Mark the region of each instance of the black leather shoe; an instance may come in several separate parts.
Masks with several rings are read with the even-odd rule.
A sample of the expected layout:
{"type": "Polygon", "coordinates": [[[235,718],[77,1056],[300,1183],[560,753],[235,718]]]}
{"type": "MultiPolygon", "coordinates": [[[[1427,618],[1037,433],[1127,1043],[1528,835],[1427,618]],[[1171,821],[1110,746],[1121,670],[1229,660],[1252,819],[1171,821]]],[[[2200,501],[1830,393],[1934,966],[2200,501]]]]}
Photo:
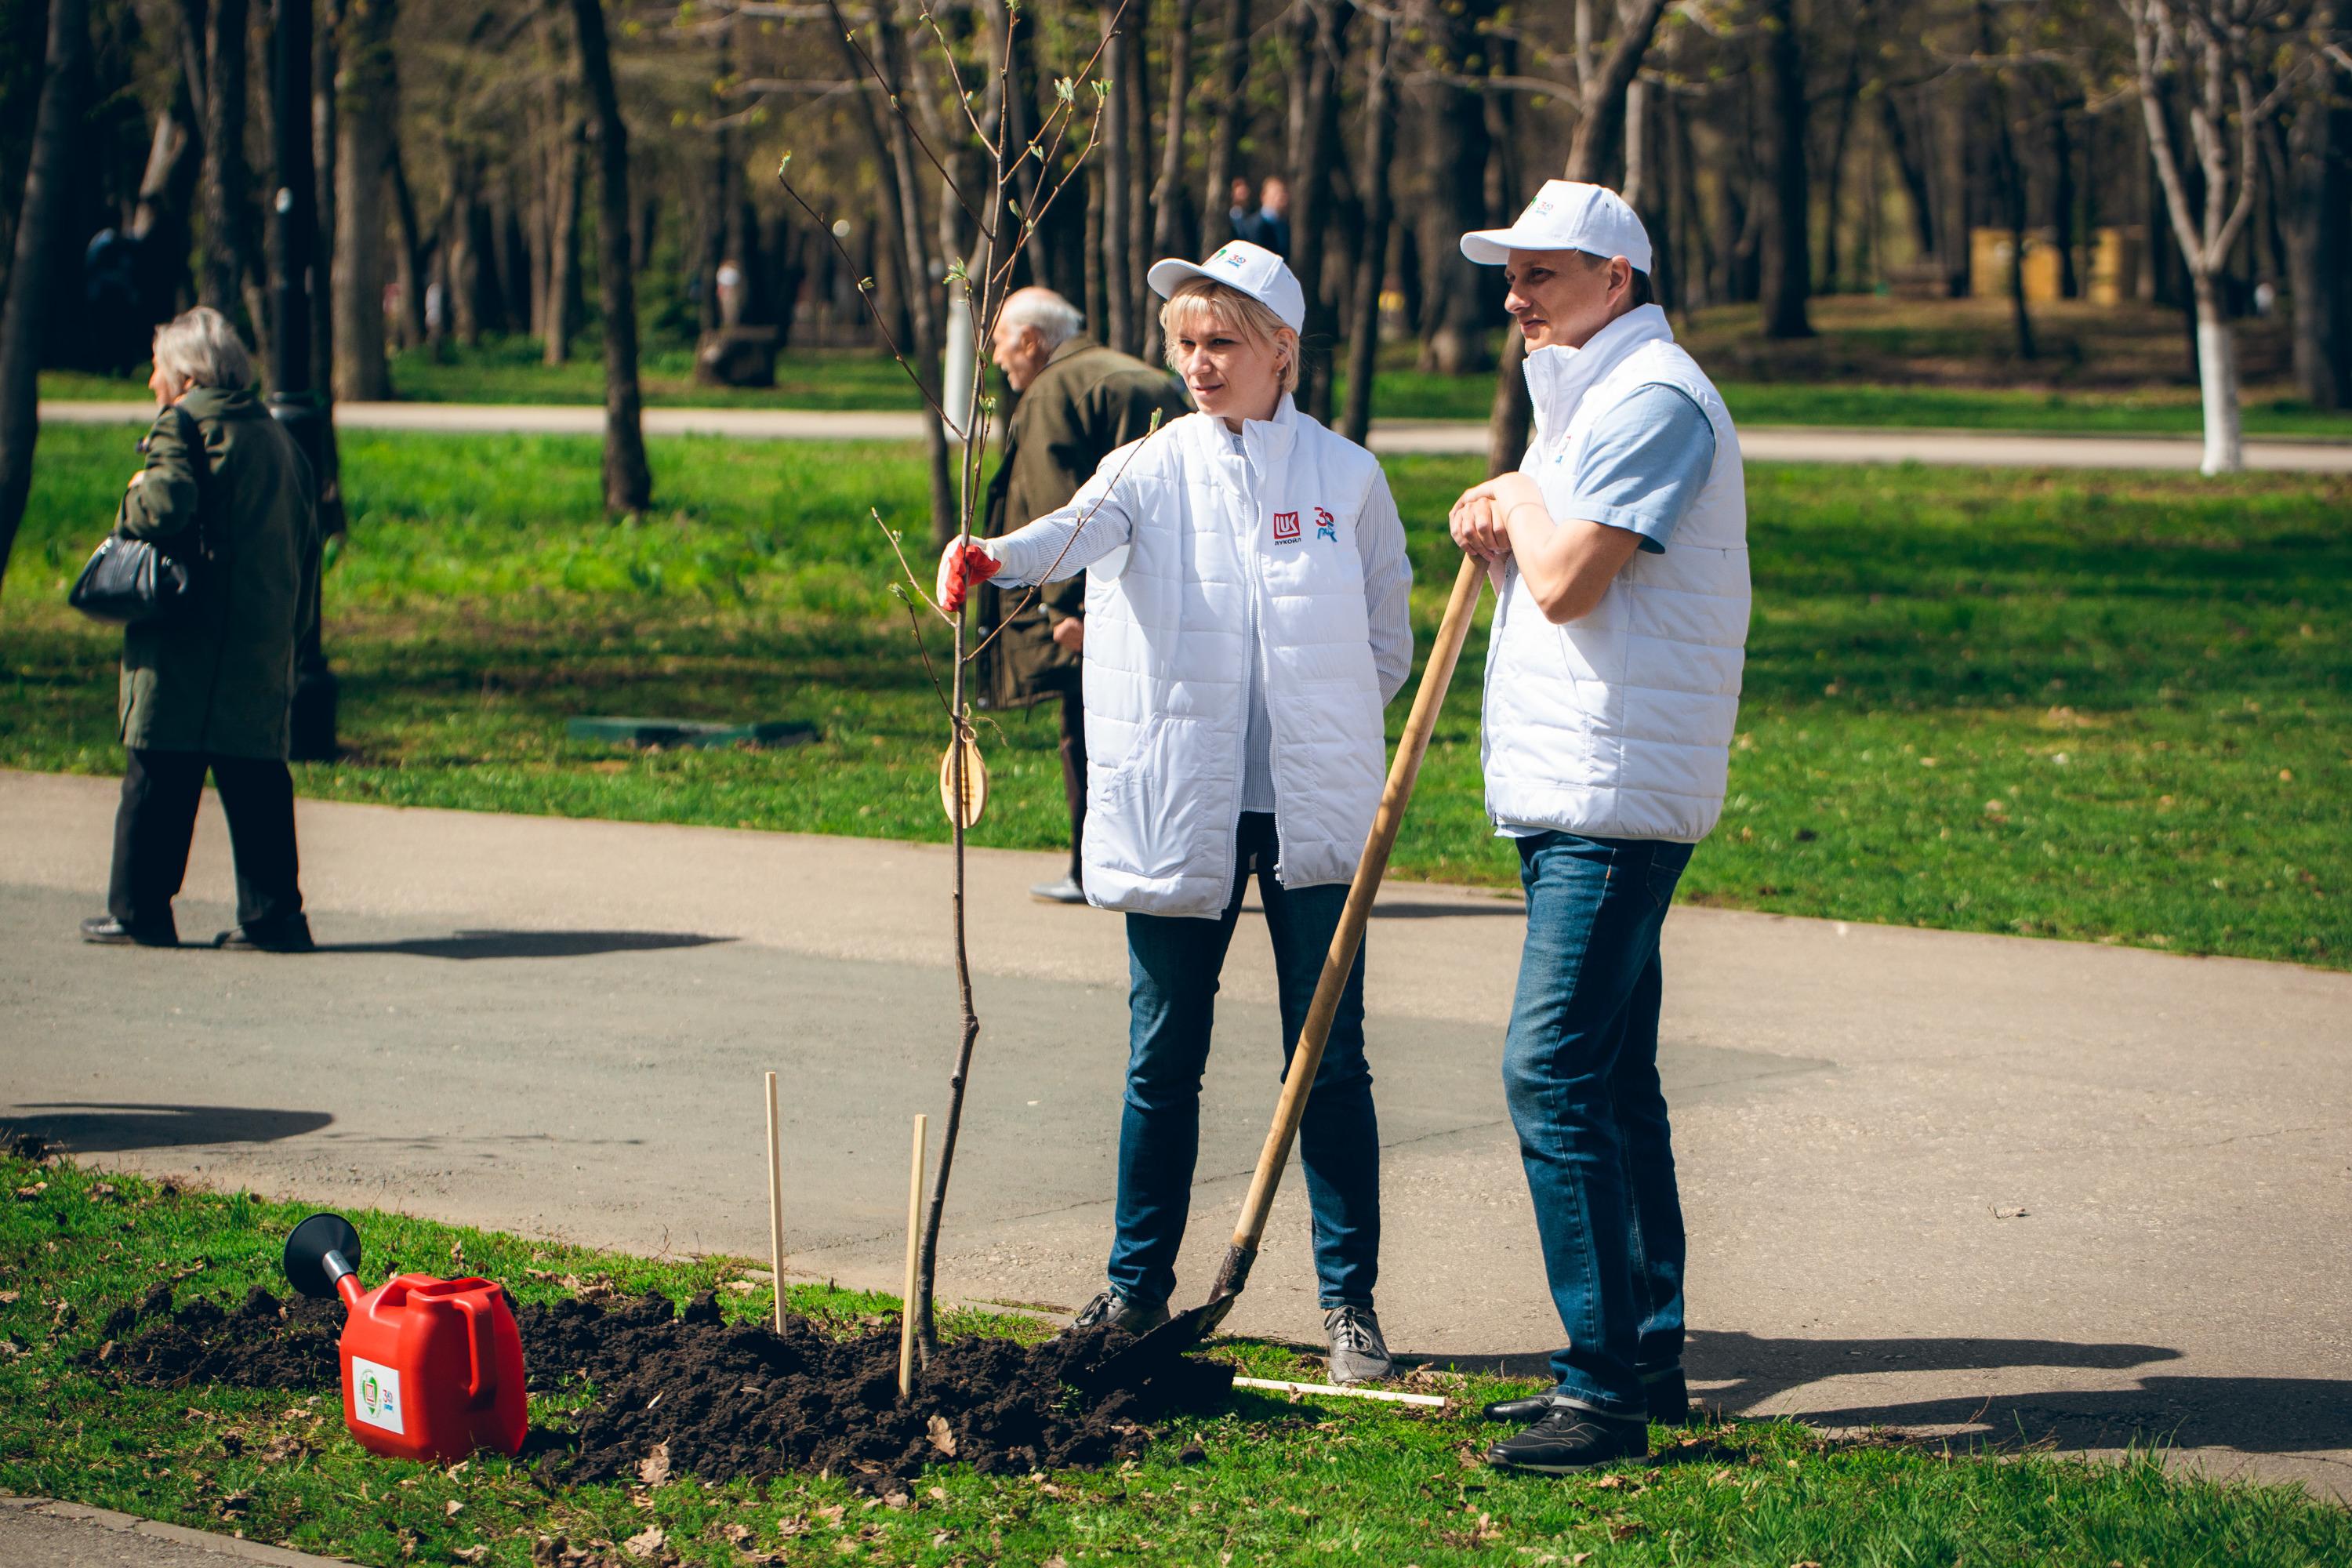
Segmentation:
{"type": "MultiPolygon", "coordinates": [[[[1686,1425],[1691,1415],[1686,1376],[1679,1367],[1672,1371],[1645,1377],[1643,1383],[1649,1421],[1672,1426],[1686,1425]]],[[[1486,1420],[1507,1423],[1537,1420],[1552,1409],[1565,1406],[1557,1393],[1548,1393],[1490,1403],[1482,1407],[1481,1415],[1486,1420]]]]}
{"type": "Polygon", "coordinates": [[[1647,1423],[1639,1419],[1617,1420],[1575,1406],[1555,1407],[1520,1435],[1494,1444],[1485,1456],[1491,1466],[1546,1473],[1573,1472],[1622,1460],[1644,1458],[1648,1452],[1647,1423]]]}
{"type": "Polygon", "coordinates": [[[83,941],[97,944],[176,947],[178,943],[175,924],[170,919],[134,926],[126,924],[110,916],[84,919],[79,927],[83,941]]]}
{"type": "Polygon", "coordinates": [[[226,951],[252,951],[288,953],[307,953],[315,951],[315,943],[305,915],[299,913],[263,925],[242,926],[216,935],[213,946],[226,951]]]}
{"type": "Polygon", "coordinates": [[[1691,1418],[1691,1403],[1685,1374],[1679,1366],[1669,1371],[1645,1375],[1643,1384],[1649,1421],[1655,1424],[1678,1426],[1687,1425],[1691,1418]]]}

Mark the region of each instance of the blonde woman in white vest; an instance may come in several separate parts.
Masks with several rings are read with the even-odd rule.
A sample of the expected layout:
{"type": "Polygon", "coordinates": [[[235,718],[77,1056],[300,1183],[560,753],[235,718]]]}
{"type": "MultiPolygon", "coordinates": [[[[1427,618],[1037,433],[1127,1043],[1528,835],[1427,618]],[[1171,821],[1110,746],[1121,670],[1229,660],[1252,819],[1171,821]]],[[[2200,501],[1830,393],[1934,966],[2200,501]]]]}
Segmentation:
{"type": "Polygon", "coordinates": [[[1466,490],[1451,513],[1454,538],[1491,563],[1498,591],[1485,692],[1483,750],[1487,810],[1499,834],[1517,841],[1529,920],[1503,1067],[1552,1291],[1570,1344],[1553,1357],[1554,1390],[1486,1407],[1489,1419],[1531,1423],[1488,1451],[1496,1465],[1561,1472],[1647,1453],[1647,1422],[1685,1420],[1683,1226],[1656,1054],[1661,994],[1660,928],[1691,851],[1720,816],[1750,607],[1743,474],[1737,437],[1721,399],[1649,300],[1650,240],[1630,205],[1596,185],[1552,180],[1511,228],[1465,234],[1461,246],[1471,261],[1504,268],[1507,309],[1524,336],[1536,433],[1520,470],[1466,490]]]}
{"type": "MultiPolygon", "coordinates": [[[[1294,407],[1304,293],[1278,256],[1236,240],[1199,264],[1166,259],[1150,269],[1169,353],[1198,410],[1109,455],[1067,506],[998,538],[958,540],[941,558],[939,595],[952,609],[979,580],[1014,586],[1089,572],[1083,684],[1089,793],[1081,847],[1087,901],[1126,914],[1130,968],[1130,1050],[1120,1139],[1116,1231],[1104,1289],[1076,1319],[1142,1331],[1166,1320],[1198,1152],[1199,1094],[1220,971],[1253,874],[1257,880],[1276,956],[1286,1065],[1311,998],[1383,787],[1383,710],[1410,673],[1409,566],[1395,504],[1375,458],[1294,407]]],[[[1387,1376],[1391,1364],[1372,1305],[1379,1247],[1378,1131],[1363,1047],[1360,952],[1308,1100],[1300,1135],[1331,1375],[1343,1383],[1387,1376]]]]}

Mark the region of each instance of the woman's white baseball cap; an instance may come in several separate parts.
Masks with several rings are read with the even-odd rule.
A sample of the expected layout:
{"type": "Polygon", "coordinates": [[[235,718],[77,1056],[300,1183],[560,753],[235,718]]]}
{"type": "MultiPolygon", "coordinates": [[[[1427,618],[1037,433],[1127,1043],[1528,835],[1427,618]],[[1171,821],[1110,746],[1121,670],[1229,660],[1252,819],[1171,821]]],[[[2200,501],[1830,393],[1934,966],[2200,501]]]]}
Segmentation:
{"type": "Polygon", "coordinates": [[[1460,239],[1461,252],[1475,264],[1497,265],[1507,262],[1509,250],[1579,250],[1602,258],[1622,256],[1634,269],[1646,273],[1652,269],[1653,247],[1645,228],[1633,208],[1616,193],[1597,184],[1549,179],[1511,227],[1467,232],[1460,239]]]}
{"type": "Polygon", "coordinates": [[[1301,284],[1279,255],[1252,242],[1233,239],[1199,264],[1173,258],[1158,260],[1148,271],[1148,280],[1154,292],[1166,299],[1189,278],[1204,278],[1232,288],[1261,302],[1295,332],[1304,331],[1305,302],[1301,284]]]}

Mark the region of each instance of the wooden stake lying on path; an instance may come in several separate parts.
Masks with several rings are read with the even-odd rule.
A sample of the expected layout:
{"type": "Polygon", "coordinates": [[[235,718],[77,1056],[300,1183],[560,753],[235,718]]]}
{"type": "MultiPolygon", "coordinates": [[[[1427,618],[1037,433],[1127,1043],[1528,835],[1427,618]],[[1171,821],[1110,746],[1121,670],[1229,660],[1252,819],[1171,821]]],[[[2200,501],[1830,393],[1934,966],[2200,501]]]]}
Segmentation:
{"type": "Polygon", "coordinates": [[[771,1070],[765,1074],[765,1087],[772,1267],[774,1290],[773,1328],[780,1337],[785,1331],[785,1300],[782,1170],[777,1074],[771,1070]]]}
{"type": "Polygon", "coordinates": [[[919,1234],[923,1174],[927,1139],[927,1116],[919,1113],[914,1116],[908,1216],[908,1230],[898,1376],[899,1394],[902,1401],[911,1397],[916,1311],[914,1300],[917,1285],[918,1247],[919,1234]]]}

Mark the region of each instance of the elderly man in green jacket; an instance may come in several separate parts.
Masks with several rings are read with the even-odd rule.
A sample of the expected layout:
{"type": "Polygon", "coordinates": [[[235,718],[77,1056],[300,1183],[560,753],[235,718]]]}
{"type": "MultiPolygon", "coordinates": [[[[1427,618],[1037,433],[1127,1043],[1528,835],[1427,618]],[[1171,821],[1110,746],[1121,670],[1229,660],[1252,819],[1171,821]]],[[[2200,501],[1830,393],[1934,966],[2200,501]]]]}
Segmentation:
{"type": "MultiPolygon", "coordinates": [[[[993,538],[1064,507],[1108,454],[1149,433],[1156,415],[1162,423],[1190,412],[1180,387],[1168,373],[1083,336],[1084,315],[1064,297],[1045,288],[1027,288],[1008,297],[992,337],[992,358],[1018,400],[1008,422],[1003,455],[988,490],[984,532],[993,538]]],[[[1072,825],[1070,869],[1064,879],[1032,889],[1041,901],[1084,903],[1079,849],[1086,805],[1087,768],[1080,680],[1084,631],[1084,574],[1046,588],[1023,609],[1024,592],[984,589],[976,598],[982,635],[1004,620],[1004,632],[989,645],[981,672],[983,700],[995,708],[1024,706],[1059,698],[1064,776],[1072,825]]]]}
{"type": "Polygon", "coordinates": [[[288,716],[297,640],[318,613],[316,502],[310,468],[292,440],[251,393],[251,360],[232,325],[215,310],[199,307],[156,330],[151,385],[160,410],[117,516],[121,533],[166,543],[194,564],[194,602],[172,618],[126,626],[121,667],[119,733],[128,754],[115,834],[108,915],[82,921],[84,939],[107,944],[177,945],[172,902],[180,890],[205,773],[213,775],[231,834],[237,893],[237,928],[215,939],[217,946],[300,952],[313,945],[299,889],[288,716]]]}

